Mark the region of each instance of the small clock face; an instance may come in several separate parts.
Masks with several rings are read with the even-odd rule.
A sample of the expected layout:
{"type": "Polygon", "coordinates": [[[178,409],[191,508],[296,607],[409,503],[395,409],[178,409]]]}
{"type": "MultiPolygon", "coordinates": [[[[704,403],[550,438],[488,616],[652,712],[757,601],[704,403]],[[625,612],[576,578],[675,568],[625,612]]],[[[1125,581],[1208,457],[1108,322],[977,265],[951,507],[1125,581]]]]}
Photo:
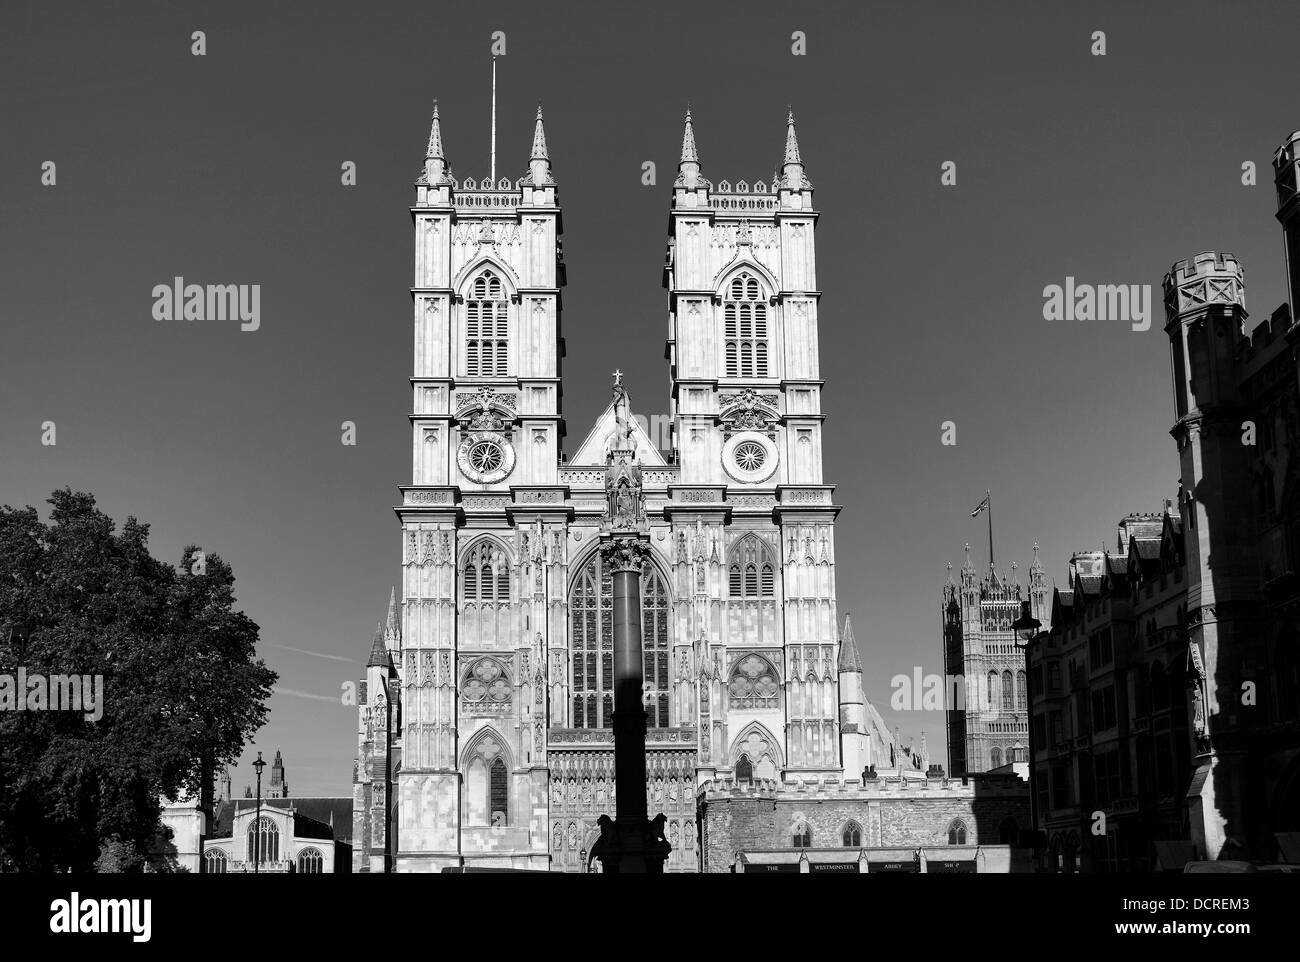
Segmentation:
{"type": "Polygon", "coordinates": [[[475,433],[466,437],[459,446],[457,460],[461,473],[467,478],[480,484],[490,484],[504,479],[513,469],[515,462],[515,453],[512,445],[499,435],[490,433],[475,433]]]}
{"type": "Polygon", "coordinates": [[[722,464],[729,477],[742,484],[757,484],[765,482],[773,476],[777,467],[778,459],[776,447],[766,435],[756,432],[744,432],[733,436],[724,446],[722,453],[722,464]]]}

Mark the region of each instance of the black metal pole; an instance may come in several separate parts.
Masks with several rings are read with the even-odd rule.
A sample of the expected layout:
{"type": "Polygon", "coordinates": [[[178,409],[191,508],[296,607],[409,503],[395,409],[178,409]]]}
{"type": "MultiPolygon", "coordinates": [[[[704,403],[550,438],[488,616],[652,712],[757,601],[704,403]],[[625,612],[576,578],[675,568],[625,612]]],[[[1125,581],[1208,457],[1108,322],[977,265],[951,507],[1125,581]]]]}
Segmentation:
{"type": "Polygon", "coordinates": [[[260,850],[262,843],[262,835],[260,827],[260,776],[261,774],[260,769],[257,773],[257,783],[255,807],[254,836],[255,840],[254,849],[254,870],[255,874],[259,874],[260,859],[260,850]]]}
{"type": "Polygon", "coordinates": [[[616,567],[612,575],[614,654],[614,699],[615,779],[619,788],[616,801],[616,817],[621,821],[625,819],[643,820],[647,817],[645,756],[646,748],[646,716],[642,696],[644,674],[641,619],[640,568],[616,567]]]}
{"type": "Polygon", "coordinates": [[[610,570],[613,596],[612,626],[614,637],[614,714],[613,721],[616,797],[616,818],[600,817],[602,836],[593,848],[591,857],[599,857],[604,871],[613,874],[661,874],[671,848],[664,835],[665,818],[661,813],[652,821],[647,817],[646,782],[646,710],[642,698],[644,675],[641,623],[640,575],[651,554],[647,536],[642,533],[602,535],[601,555],[603,564],[610,570]]]}
{"type": "Polygon", "coordinates": [[[255,819],[253,828],[254,846],[254,874],[259,874],[260,866],[260,850],[262,846],[263,834],[260,827],[260,805],[261,799],[260,782],[262,770],[265,764],[262,760],[260,750],[253,766],[256,773],[256,786],[255,819]]]}
{"type": "Polygon", "coordinates": [[[1037,821],[1036,764],[1034,734],[1033,689],[1031,667],[1031,646],[1037,635],[1027,640],[1024,649],[1027,697],[1026,702],[1027,736],[1029,760],[1029,772],[1031,835],[1034,869],[1038,870],[1038,851],[1036,842],[1038,829],[1037,821]]]}

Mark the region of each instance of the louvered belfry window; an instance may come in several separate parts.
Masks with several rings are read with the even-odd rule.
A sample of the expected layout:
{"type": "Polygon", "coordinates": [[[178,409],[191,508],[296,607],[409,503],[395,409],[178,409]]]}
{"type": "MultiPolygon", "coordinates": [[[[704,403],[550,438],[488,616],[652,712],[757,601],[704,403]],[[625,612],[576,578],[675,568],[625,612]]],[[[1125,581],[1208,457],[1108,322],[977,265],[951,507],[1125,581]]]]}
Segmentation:
{"type": "Polygon", "coordinates": [[[752,536],[745,536],[738,540],[729,553],[731,561],[729,569],[729,593],[732,598],[754,599],[774,597],[774,567],[770,552],[758,539],[752,536]]]}
{"type": "Polygon", "coordinates": [[[508,301],[501,279],[492,270],[487,270],[473,281],[466,302],[466,375],[470,377],[486,377],[505,376],[508,372],[508,301]]]}
{"type": "Polygon", "coordinates": [[[743,378],[765,378],[769,376],[769,326],[768,307],[758,280],[747,272],[741,272],[728,286],[724,307],[725,376],[743,378]]]}

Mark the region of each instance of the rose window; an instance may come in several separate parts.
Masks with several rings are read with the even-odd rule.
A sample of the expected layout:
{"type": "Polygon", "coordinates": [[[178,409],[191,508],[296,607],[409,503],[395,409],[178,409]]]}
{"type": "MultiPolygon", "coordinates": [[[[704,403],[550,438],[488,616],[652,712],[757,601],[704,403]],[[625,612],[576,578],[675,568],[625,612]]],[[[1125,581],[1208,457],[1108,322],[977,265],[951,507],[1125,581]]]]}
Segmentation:
{"type": "Polygon", "coordinates": [[[736,446],[733,456],[737,465],[742,471],[751,472],[759,470],[763,465],[766,459],[766,449],[760,444],[753,441],[746,441],[736,446]]]}
{"type": "Polygon", "coordinates": [[[470,466],[475,470],[483,474],[487,474],[497,470],[502,466],[504,456],[499,443],[492,441],[479,441],[470,448],[467,455],[470,466]]]}

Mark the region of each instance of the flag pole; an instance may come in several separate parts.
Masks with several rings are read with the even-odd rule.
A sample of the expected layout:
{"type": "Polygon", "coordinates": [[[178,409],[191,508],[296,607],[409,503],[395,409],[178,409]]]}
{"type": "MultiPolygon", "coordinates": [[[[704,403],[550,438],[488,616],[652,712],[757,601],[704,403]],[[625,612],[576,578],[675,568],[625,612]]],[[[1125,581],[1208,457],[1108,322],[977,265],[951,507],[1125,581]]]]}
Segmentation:
{"type": "Polygon", "coordinates": [[[495,56],[492,56],[491,123],[490,164],[490,175],[492,190],[497,188],[495,174],[496,148],[496,75],[495,56]]]}
{"type": "Polygon", "coordinates": [[[992,523],[991,494],[988,488],[986,491],[986,496],[988,519],[989,555],[990,565],[990,571],[994,570],[993,538],[992,523]]]}

